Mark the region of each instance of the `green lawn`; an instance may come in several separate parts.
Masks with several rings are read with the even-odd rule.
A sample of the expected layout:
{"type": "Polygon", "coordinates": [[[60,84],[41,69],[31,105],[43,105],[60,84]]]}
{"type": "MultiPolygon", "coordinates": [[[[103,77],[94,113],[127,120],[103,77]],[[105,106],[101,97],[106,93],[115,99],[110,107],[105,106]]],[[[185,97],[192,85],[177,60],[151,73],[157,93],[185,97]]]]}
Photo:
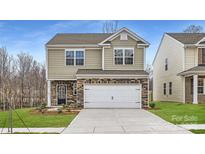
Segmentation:
{"type": "MultiPolygon", "coordinates": [[[[37,114],[33,114],[29,111],[32,109],[28,109],[29,108],[25,109],[18,109],[16,110],[25,123],[28,127],[65,127],[73,120],[76,115],[62,115],[64,114],[51,115],[37,114]]],[[[6,122],[5,128],[6,126],[7,128],[8,120],[8,112],[0,112],[0,128],[4,126],[5,122],[6,122]]],[[[16,113],[14,111],[13,114],[13,126],[14,128],[18,128],[25,127],[19,118],[18,118],[16,113]]]]}
{"type": "Polygon", "coordinates": [[[185,104],[174,102],[155,102],[156,104],[156,110],[148,110],[151,112],[172,123],[177,124],[205,124],[205,104],[197,104],[199,105],[191,104],[185,104]]]}
{"type": "Polygon", "coordinates": [[[205,134],[205,129],[200,130],[196,130],[190,129],[192,130],[188,130],[195,134],[205,134]]]}

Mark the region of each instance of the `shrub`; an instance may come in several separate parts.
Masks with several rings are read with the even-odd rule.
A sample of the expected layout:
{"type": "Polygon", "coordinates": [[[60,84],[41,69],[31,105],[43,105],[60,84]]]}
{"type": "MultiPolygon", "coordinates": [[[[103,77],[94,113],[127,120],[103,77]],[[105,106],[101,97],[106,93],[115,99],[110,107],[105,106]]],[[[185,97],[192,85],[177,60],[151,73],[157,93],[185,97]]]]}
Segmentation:
{"type": "Polygon", "coordinates": [[[63,105],[63,109],[67,109],[69,106],[70,105],[64,104],[63,105]]]}
{"type": "Polygon", "coordinates": [[[40,105],[41,109],[45,109],[47,105],[46,103],[43,103],[40,105]]]}
{"type": "Polygon", "coordinates": [[[151,108],[155,108],[155,103],[151,102],[153,103],[149,103],[149,105],[151,108]]]}
{"type": "Polygon", "coordinates": [[[60,108],[57,109],[58,114],[62,113],[62,109],[60,108]]]}
{"type": "Polygon", "coordinates": [[[37,107],[36,110],[38,110],[40,112],[44,113],[46,108],[46,103],[41,103],[43,104],[39,104],[41,105],[37,107]]]}

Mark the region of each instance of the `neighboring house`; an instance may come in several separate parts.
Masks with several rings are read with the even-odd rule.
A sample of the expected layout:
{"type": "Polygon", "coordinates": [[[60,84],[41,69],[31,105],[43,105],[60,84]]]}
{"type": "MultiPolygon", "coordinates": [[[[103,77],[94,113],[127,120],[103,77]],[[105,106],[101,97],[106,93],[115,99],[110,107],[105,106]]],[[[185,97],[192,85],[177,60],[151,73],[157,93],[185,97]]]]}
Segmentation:
{"type": "Polygon", "coordinates": [[[72,103],[80,103],[86,108],[139,108],[147,106],[148,98],[148,74],[145,70],[145,60],[146,54],[145,50],[149,45],[149,43],[131,31],[126,28],[123,28],[115,33],[110,34],[102,33],[95,33],[91,34],[87,33],[81,34],[76,33],[74,34],[58,34],[51,39],[46,45],[47,69],[48,97],[48,107],[72,103]]]}
{"type": "Polygon", "coordinates": [[[196,104],[205,102],[205,33],[166,33],[163,37],[153,63],[153,69],[154,67],[153,76],[153,83],[154,101],[166,101],[189,102],[196,104]]]}

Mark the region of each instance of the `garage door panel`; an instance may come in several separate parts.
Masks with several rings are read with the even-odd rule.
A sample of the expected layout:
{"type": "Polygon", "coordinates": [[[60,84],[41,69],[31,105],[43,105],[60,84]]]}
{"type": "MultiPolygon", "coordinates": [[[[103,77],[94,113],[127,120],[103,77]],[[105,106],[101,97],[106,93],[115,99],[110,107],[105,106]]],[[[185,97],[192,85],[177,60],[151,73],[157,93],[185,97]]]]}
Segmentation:
{"type": "Polygon", "coordinates": [[[140,85],[85,85],[85,89],[84,93],[85,97],[84,96],[85,101],[85,105],[84,103],[85,108],[139,108],[141,107],[140,96],[141,92],[140,91],[140,85]]]}

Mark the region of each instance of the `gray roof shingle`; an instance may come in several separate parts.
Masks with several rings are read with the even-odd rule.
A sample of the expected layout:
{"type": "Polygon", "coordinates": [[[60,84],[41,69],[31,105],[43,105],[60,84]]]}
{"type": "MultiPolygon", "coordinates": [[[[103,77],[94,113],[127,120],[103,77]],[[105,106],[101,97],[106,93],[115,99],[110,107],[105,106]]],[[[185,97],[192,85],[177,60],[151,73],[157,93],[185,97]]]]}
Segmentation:
{"type": "Polygon", "coordinates": [[[181,75],[192,74],[205,74],[205,65],[201,65],[194,67],[180,73],[177,75],[181,75]]]}
{"type": "Polygon", "coordinates": [[[203,38],[205,37],[205,33],[165,33],[177,40],[184,44],[195,44],[203,38]]]}
{"type": "Polygon", "coordinates": [[[111,75],[148,75],[148,73],[146,71],[142,70],[109,70],[93,69],[78,69],[77,74],[77,75],[80,74],[80,75],[91,74],[91,75],[93,74],[97,75],[95,74],[100,75],[108,75],[106,74],[111,75]]]}
{"type": "Polygon", "coordinates": [[[55,45],[72,44],[97,44],[101,42],[113,34],[111,33],[58,33],[60,34],[56,34],[47,44],[48,45],[55,45]]]}

